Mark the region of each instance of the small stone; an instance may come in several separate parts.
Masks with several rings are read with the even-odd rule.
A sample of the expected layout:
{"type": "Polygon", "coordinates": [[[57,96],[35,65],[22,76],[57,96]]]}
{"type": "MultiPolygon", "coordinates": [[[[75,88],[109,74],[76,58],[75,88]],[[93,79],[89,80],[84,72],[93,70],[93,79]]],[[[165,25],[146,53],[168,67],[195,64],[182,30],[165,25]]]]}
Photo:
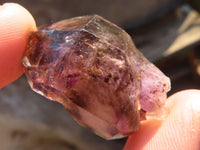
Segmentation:
{"type": "Polygon", "coordinates": [[[37,31],[30,34],[28,41],[28,46],[25,55],[23,59],[23,63],[28,80],[33,90],[52,100],[58,101],[63,104],[71,116],[80,124],[90,129],[101,137],[108,139],[120,138],[129,135],[134,132],[139,130],[140,126],[140,119],[145,117],[145,112],[154,112],[162,106],[166,98],[166,94],[170,89],[170,80],[157,68],[144,57],[136,48],[129,35],[122,29],[97,15],[83,16],[61,21],[50,25],[42,27],[37,31]]]}

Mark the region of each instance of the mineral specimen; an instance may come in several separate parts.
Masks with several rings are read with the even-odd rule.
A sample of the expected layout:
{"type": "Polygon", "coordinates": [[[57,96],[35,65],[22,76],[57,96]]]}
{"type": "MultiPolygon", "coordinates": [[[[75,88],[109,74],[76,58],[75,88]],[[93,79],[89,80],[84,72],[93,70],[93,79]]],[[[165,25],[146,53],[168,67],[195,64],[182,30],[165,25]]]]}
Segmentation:
{"type": "Polygon", "coordinates": [[[63,104],[71,116],[80,124],[90,129],[97,134],[107,139],[113,139],[127,136],[140,129],[140,115],[146,112],[153,112],[160,108],[166,99],[166,94],[170,88],[170,80],[157,68],[145,58],[136,48],[129,35],[122,29],[97,15],[83,16],[61,21],[50,25],[41,27],[38,31],[31,33],[28,40],[27,50],[23,59],[23,63],[27,77],[32,89],[48,98],[59,102],[63,104]]]}

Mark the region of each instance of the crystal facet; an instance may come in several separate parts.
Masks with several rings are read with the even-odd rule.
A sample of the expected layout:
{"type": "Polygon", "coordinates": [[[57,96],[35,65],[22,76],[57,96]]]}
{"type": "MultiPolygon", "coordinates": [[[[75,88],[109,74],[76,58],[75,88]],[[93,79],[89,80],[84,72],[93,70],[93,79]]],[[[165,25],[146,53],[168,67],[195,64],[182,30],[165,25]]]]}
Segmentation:
{"type": "Polygon", "coordinates": [[[31,87],[37,92],[48,98],[59,102],[63,104],[71,116],[80,124],[90,129],[99,135],[107,139],[114,139],[129,135],[135,131],[139,130],[140,126],[141,112],[153,112],[160,108],[166,98],[166,94],[170,88],[170,81],[164,74],[144,57],[136,48],[129,35],[122,29],[97,15],[78,17],[58,22],[47,26],[41,27],[38,31],[31,33],[29,37],[27,50],[23,59],[23,64],[25,68],[25,72],[29,80],[31,87]]]}

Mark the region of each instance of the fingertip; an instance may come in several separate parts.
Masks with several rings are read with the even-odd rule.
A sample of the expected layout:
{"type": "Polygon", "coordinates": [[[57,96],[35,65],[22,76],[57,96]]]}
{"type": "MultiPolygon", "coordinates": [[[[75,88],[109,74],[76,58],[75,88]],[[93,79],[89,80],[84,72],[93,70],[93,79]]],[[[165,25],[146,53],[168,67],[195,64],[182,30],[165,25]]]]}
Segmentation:
{"type": "Polygon", "coordinates": [[[166,118],[157,129],[155,133],[151,133],[151,126],[152,122],[147,122],[146,127],[146,131],[141,128],[141,131],[129,137],[124,150],[131,150],[138,149],[148,150],[152,149],[156,150],[163,149],[161,150],[177,149],[186,150],[190,149],[195,150],[200,150],[200,90],[185,90],[187,91],[182,91],[175,94],[168,98],[166,106],[169,110],[169,114],[166,118]],[[145,141],[147,135],[151,137],[145,141]],[[137,141],[142,141],[139,145],[137,141]]]}
{"type": "Polygon", "coordinates": [[[36,30],[36,25],[34,20],[31,14],[23,7],[18,4],[14,3],[6,3],[0,6],[0,69],[0,88],[1,88],[7,84],[15,80],[22,75],[23,72],[23,68],[21,62],[25,50],[27,37],[30,31],[36,30]]]}
{"type": "Polygon", "coordinates": [[[151,119],[149,120],[143,121],[141,125],[141,129],[137,132],[134,133],[130,136],[129,137],[123,150],[140,150],[144,148],[153,137],[156,133],[157,131],[160,127],[162,123],[162,121],[161,120],[151,119]]]}
{"type": "Polygon", "coordinates": [[[194,89],[189,89],[191,90],[187,90],[181,91],[169,97],[167,103],[166,102],[167,107],[171,107],[173,105],[179,108],[180,109],[189,109],[190,106],[193,112],[194,110],[197,114],[200,110],[200,90],[194,89]]]}
{"type": "Polygon", "coordinates": [[[155,141],[161,140],[161,138],[164,142],[163,143],[159,145],[162,146],[166,145],[164,149],[176,149],[189,150],[187,149],[199,150],[200,146],[200,90],[186,90],[177,93],[168,98],[167,107],[172,107],[169,115],[163,123],[157,134],[157,137],[155,141]]]}

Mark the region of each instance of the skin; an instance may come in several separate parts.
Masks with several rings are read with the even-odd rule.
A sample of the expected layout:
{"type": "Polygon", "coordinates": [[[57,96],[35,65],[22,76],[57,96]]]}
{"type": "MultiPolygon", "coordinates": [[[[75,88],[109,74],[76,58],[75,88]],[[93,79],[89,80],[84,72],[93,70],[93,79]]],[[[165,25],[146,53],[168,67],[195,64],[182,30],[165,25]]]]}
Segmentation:
{"type": "MultiPolygon", "coordinates": [[[[123,150],[178,150],[200,150],[200,90],[185,90],[177,93],[168,98],[166,104],[165,108],[167,111],[166,115],[163,120],[157,120],[154,118],[150,118],[146,121],[143,121],[140,131],[137,132],[130,136],[123,150]]],[[[18,78],[23,74],[23,69],[21,64],[21,60],[23,56],[26,46],[26,40],[28,35],[30,31],[36,30],[36,25],[34,20],[30,13],[25,9],[21,6],[17,4],[5,4],[0,7],[0,88],[14,81],[18,78]]]]}
{"type": "Polygon", "coordinates": [[[21,61],[25,50],[27,37],[30,31],[36,30],[36,25],[34,20],[30,13],[24,8],[22,6],[15,4],[10,3],[10,4],[6,3],[8,4],[0,5],[0,89],[7,84],[8,84],[20,77],[23,73],[23,69],[21,61]]]}
{"type": "Polygon", "coordinates": [[[186,90],[177,93],[168,98],[166,102],[167,116],[162,120],[157,120],[152,118],[142,123],[142,126],[139,132],[135,133],[129,137],[124,149],[125,150],[183,150],[200,150],[200,90],[186,90]]]}

